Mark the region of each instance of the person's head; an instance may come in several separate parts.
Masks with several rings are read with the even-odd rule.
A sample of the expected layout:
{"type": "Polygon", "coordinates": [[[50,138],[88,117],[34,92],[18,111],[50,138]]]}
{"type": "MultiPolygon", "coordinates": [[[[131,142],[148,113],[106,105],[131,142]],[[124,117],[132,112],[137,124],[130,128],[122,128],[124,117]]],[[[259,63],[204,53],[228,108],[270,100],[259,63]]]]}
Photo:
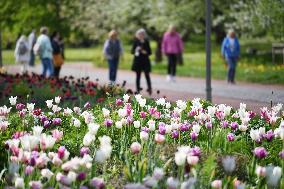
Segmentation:
{"type": "Polygon", "coordinates": [[[19,41],[26,41],[26,36],[23,34],[22,34],[19,39],[19,41]]]}
{"type": "Polygon", "coordinates": [[[171,33],[175,33],[176,31],[176,27],[172,24],[171,24],[168,29],[168,32],[171,33]]]}
{"type": "Polygon", "coordinates": [[[54,31],[51,36],[51,39],[55,40],[53,39],[58,40],[59,40],[60,36],[60,35],[58,31],[54,31]]]}
{"type": "Polygon", "coordinates": [[[45,27],[41,27],[40,29],[40,33],[46,35],[48,35],[48,28],[44,26],[45,27]]]}
{"type": "Polygon", "coordinates": [[[109,39],[115,40],[116,39],[117,39],[118,34],[116,30],[111,30],[108,35],[109,39]]]}
{"type": "Polygon", "coordinates": [[[235,38],[235,33],[233,29],[229,29],[228,32],[228,37],[233,38],[235,38]]]}
{"type": "Polygon", "coordinates": [[[146,33],[145,29],[141,28],[142,29],[137,30],[135,34],[135,37],[140,40],[144,40],[146,37],[146,33]]]}

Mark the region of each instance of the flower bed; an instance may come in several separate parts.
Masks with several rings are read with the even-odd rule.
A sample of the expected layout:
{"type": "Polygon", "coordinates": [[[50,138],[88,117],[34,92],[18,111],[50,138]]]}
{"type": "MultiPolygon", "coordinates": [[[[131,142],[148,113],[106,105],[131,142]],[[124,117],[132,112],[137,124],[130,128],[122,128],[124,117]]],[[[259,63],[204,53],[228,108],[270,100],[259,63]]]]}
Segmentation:
{"type": "Polygon", "coordinates": [[[205,101],[198,99],[188,102],[178,101],[172,104],[162,98],[155,101],[144,98],[140,95],[132,96],[125,95],[121,98],[107,98],[103,107],[97,106],[90,106],[90,102],[80,106],[61,107],[61,97],[46,101],[45,112],[32,103],[25,104],[17,103],[18,98],[10,97],[10,105],[0,107],[0,126],[2,143],[6,149],[6,157],[5,168],[1,174],[2,186],[10,186],[16,188],[110,188],[194,188],[266,188],[284,188],[284,178],[282,172],[284,164],[284,126],[282,105],[280,104],[271,109],[263,108],[259,114],[246,110],[245,104],[240,104],[240,108],[235,110],[228,106],[222,104],[214,106],[205,101]]]}

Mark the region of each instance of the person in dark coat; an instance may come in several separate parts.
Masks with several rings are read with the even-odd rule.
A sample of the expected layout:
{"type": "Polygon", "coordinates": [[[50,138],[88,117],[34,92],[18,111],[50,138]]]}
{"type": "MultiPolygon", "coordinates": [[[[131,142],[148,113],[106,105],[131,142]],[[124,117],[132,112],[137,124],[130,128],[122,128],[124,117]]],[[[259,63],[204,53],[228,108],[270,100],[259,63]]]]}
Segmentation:
{"type": "Polygon", "coordinates": [[[63,63],[64,63],[64,58],[63,60],[62,54],[63,50],[61,45],[59,32],[55,31],[51,36],[51,43],[53,50],[53,56],[54,72],[54,76],[57,78],[59,78],[60,71],[63,63]]]}
{"type": "Polygon", "coordinates": [[[149,57],[152,54],[150,46],[149,41],[146,37],[146,33],[144,29],[140,29],[136,31],[135,38],[132,48],[131,52],[134,56],[133,64],[132,66],[132,70],[136,72],[136,85],[137,93],[141,92],[140,81],[141,77],[141,73],[144,72],[145,74],[146,79],[148,88],[147,91],[150,95],[152,94],[151,79],[150,80],[151,65],[149,57]]]}

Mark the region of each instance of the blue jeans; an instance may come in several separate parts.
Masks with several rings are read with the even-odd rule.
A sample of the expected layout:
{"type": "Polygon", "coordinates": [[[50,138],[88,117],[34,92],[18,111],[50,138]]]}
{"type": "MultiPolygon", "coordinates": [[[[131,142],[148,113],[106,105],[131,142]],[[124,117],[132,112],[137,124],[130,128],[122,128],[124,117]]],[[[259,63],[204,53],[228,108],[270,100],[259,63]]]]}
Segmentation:
{"type": "Polygon", "coordinates": [[[118,64],[119,62],[119,58],[114,58],[112,59],[108,59],[109,69],[109,80],[114,82],[116,79],[118,64]]]}
{"type": "Polygon", "coordinates": [[[236,58],[232,58],[231,56],[231,58],[227,57],[226,60],[226,61],[228,65],[228,71],[227,75],[228,79],[228,82],[235,82],[235,74],[236,70],[237,60],[236,58]]]}
{"type": "Polygon", "coordinates": [[[49,73],[49,77],[53,76],[53,71],[54,73],[53,68],[53,64],[52,59],[46,58],[42,58],[41,60],[43,68],[43,70],[42,74],[45,78],[48,71],[49,73]]]}

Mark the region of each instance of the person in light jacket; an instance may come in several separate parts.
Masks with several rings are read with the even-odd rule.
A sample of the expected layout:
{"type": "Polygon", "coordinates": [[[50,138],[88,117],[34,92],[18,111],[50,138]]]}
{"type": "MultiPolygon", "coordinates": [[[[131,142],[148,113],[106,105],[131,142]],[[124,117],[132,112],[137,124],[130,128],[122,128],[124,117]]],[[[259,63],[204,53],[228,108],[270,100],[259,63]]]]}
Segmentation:
{"type": "Polygon", "coordinates": [[[228,34],[223,41],[222,45],[221,50],[222,57],[226,60],[226,63],[228,67],[227,78],[228,83],[235,84],[235,75],[237,63],[238,60],[240,55],[240,45],[238,40],[235,34],[234,30],[230,29],[228,32],[228,34]]]}
{"type": "Polygon", "coordinates": [[[167,56],[168,62],[168,72],[167,81],[175,81],[176,69],[177,62],[183,51],[183,43],[181,38],[179,34],[176,30],[176,28],[172,25],[171,25],[166,33],[164,34],[162,42],[162,52],[167,56]]]}
{"type": "Polygon", "coordinates": [[[49,72],[49,77],[52,77],[54,71],[52,59],[53,59],[53,51],[50,39],[48,35],[48,28],[46,27],[42,27],[40,30],[40,35],[38,38],[33,50],[34,50],[35,54],[38,54],[41,60],[42,65],[43,67],[42,76],[46,77],[47,72],[49,72]]]}
{"type": "Polygon", "coordinates": [[[30,52],[29,45],[27,39],[24,35],[20,35],[22,36],[17,40],[16,47],[14,53],[15,58],[17,63],[20,63],[22,65],[21,70],[22,73],[27,73],[27,69],[30,58],[30,52]]]}
{"type": "Polygon", "coordinates": [[[131,52],[134,56],[132,68],[132,70],[136,72],[136,86],[137,92],[138,94],[141,90],[140,84],[141,74],[144,70],[148,88],[147,91],[151,96],[152,92],[151,81],[150,77],[151,65],[149,56],[150,56],[152,52],[151,51],[150,44],[147,38],[146,37],[146,33],[144,29],[139,29],[138,31],[137,29],[135,36],[135,40],[134,40],[131,52]]]}
{"type": "Polygon", "coordinates": [[[104,44],[103,51],[104,55],[108,62],[109,68],[109,75],[110,85],[114,85],[116,80],[117,71],[119,62],[119,59],[123,52],[122,46],[120,41],[118,38],[118,33],[114,30],[113,30],[109,32],[108,37],[104,44]]]}

